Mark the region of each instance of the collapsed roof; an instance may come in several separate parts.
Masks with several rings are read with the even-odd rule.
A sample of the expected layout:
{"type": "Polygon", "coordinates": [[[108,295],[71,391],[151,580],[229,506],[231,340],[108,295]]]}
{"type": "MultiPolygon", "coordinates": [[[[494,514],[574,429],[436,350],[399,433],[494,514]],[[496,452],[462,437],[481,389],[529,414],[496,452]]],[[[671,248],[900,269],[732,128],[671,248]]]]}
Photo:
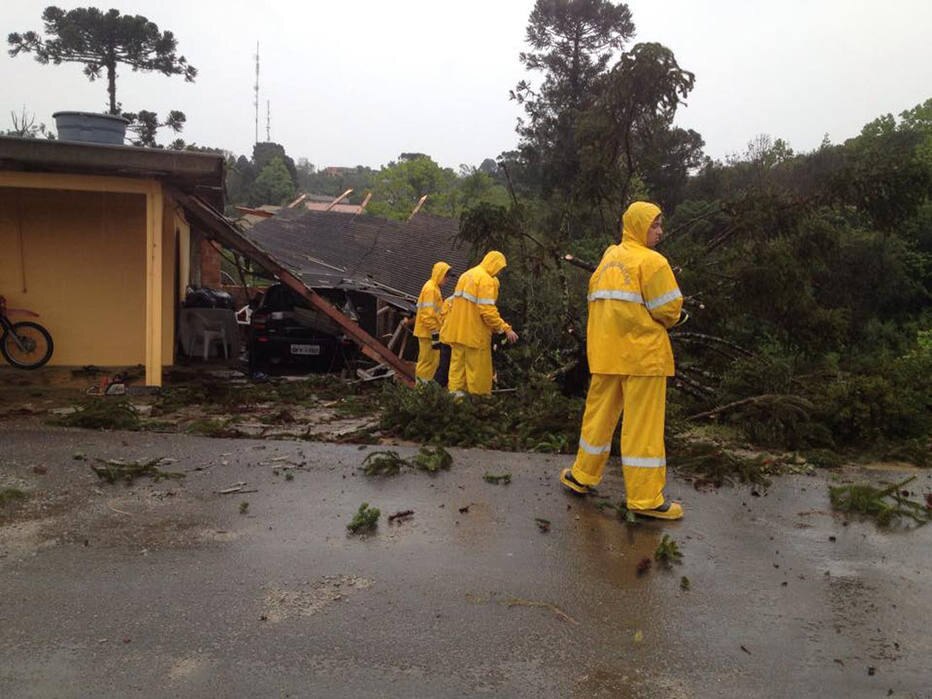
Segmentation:
{"type": "Polygon", "coordinates": [[[412,310],[423,284],[430,276],[434,262],[443,260],[450,264],[454,273],[462,273],[471,265],[469,247],[456,240],[458,225],[456,220],[420,213],[404,222],[369,216],[356,216],[333,212],[282,209],[277,215],[258,222],[242,234],[296,274],[308,286],[314,288],[339,288],[365,291],[406,310],[412,310]]]}

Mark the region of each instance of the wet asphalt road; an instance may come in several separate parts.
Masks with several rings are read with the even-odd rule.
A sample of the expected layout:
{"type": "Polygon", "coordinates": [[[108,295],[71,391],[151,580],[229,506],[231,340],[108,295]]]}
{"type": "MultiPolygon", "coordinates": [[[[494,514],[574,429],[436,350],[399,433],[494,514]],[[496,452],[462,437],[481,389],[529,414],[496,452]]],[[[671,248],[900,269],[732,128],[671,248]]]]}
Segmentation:
{"type": "MultiPolygon", "coordinates": [[[[633,527],[560,490],[554,476],[572,458],[455,449],[453,469],[434,477],[410,470],[392,478],[367,478],[356,470],[371,447],[65,430],[9,423],[0,426],[0,483],[30,491],[30,499],[0,519],[0,697],[460,697],[932,697],[932,555],[932,530],[880,532],[871,522],[845,521],[829,512],[826,475],[782,477],[756,497],[747,486],[703,494],[672,476],[668,493],[683,500],[688,517],[680,523],[643,523],[633,527]],[[188,473],[183,482],[139,480],[132,486],[101,484],[75,452],[89,458],[176,458],[163,468],[188,473]],[[668,571],[657,564],[638,576],[637,562],[653,554],[664,532],[676,539],[684,559],[668,571]],[[345,526],[364,500],[383,511],[375,535],[348,537],[345,526]],[[512,474],[510,486],[484,483],[485,472],[512,474]],[[390,525],[386,516],[410,508],[414,516],[390,525]],[[258,492],[217,494],[238,482],[258,492]],[[534,517],[551,520],[549,532],[540,531],[534,517]]],[[[623,487],[614,469],[600,491],[618,501],[623,487]]],[[[922,472],[914,485],[922,492],[932,488],[931,473],[922,472]]],[[[406,457],[416,449],[396,447],[406,457]]]]}

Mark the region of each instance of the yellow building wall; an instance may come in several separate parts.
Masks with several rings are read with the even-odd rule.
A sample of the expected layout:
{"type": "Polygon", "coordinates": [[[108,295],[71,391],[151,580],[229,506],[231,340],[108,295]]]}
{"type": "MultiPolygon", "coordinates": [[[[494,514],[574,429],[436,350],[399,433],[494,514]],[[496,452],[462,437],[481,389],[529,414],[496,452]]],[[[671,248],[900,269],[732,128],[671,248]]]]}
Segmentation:
{"type": "MultiPolygon", "coordinates": [[[[136,194],[0,187],[0,295],[6,296],[11,307],[25,307],[40,314],[38,321],[48,328],[56,345],[51,365],[73,365],[124,366],[146,363],[146,196],[136,194]]],[[[166,202],[163,230],[162,258],[164,274],[162,281],[162,364],[171,364],[173,356],[176,291],[176,234],[174,207],[166,202]]]]}

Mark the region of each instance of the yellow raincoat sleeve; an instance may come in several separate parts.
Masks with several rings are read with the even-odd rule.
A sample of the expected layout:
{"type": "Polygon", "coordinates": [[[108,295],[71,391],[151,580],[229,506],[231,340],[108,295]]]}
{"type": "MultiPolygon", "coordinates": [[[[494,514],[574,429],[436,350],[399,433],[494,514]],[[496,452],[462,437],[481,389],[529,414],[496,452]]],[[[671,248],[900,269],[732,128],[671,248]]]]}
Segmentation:
{"type": "Polygon", "coordinates": [[[477,306],[483,322],[490,328],[493,333],[503,333],[511,330],[511,326],[502,319],[496,305],[499,288],[499,279],[489,276],[480,280],[478,287],[477,306]]]}
{"type": "Polygon", "coordinates": [[[433,281],[429,280],[423,287],[417,302],[417,312],[414,331],[415,337],[428,337],[440,331],[440,318],[439,314],[442,297],[439,290],[433,281]]]}
{"type": "Polygon", "coordinates": [[[453,302],[453,294],[446,299],[442,303],[440,311],[439,316],[440,327],[442,328],[444,323],[450,312],[452,308],[453,302]]]}
{"type": "Polygon", "coordinates": [[[683,303],[682,294],[669,264],[664,262],[650,277],[644,286],[644,304],[652,318],[666,328],[672,327],[679,319],[683,303]]]}

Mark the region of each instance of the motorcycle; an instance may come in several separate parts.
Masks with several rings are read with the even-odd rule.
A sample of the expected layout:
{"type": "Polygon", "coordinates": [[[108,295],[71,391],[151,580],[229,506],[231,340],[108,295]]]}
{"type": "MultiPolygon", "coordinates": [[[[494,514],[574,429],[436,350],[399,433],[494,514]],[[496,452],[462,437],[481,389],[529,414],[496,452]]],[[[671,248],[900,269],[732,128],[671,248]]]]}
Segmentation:
{"type": "Polygon", "coordinates": [[[8,314],[17,314],[32,317],[38,317],[37,313],[24,309],[7,308],[5,297],[0,296],[0,352],[9,364],[19,369],[36,369],[46,364],[52,356],[54,345],[50,334],[44,327],[33,321],[12,322],[8,314]]]}

